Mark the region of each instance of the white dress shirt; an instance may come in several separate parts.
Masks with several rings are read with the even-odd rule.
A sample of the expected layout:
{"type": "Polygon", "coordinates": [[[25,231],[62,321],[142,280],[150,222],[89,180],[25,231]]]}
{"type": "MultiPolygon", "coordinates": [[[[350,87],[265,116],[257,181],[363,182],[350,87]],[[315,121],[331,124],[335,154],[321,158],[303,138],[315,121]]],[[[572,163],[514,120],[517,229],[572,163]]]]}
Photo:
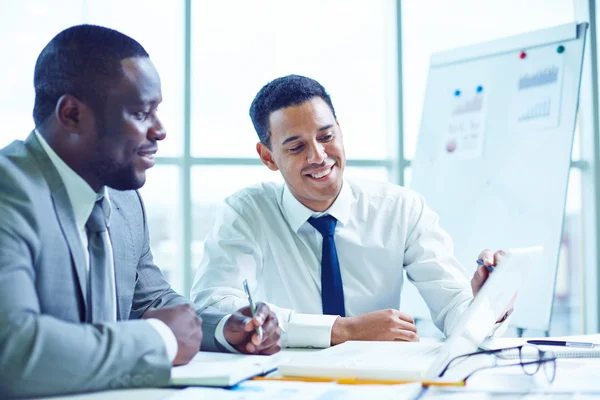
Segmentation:
{"type": "Polygon", "coordinates": [[[282,332],[283,345],[289,347],[329,347],[332,327],[337,316],[322,315],[321,290],[322,235],[307,222],[309,217],[330,214],[338,220],[334,237],[343,281],[346,316],[353,316],[387,308],[399,309],[404,269],[429,306],[434,323],[446,334],[451,332],[460,315],[473,299],[470,280],[464,268],[453,255],[452,240],[438,224],[438,216],[426,206],[422,197],[413,191],[389,183],[344,181],[340,195],[325,213],[316,213],[301,204],[283,183],[263,183],[242,190],[226,199],[224,207],[206,240],[204,255],[192,289],[192,300],[200,307],[213,306],[228,313],[248,304],[242,286],[243,279],[248,279],[255,301],[266,301],[277,314],[282,332]]]}
{"type": "MultiPolygon", "coordinates": [[[[111,206],[108,192],[104,186],[98,193],[94,192],[90,186],[58,156],[41,135],[36,131],[37,138],[56,169],[66,189],[73,211],[76,224],[84,253],[88,255],[85,259],[88,276],[88,289],[90,284],[89,273],[90,258],[88,248],[88,234],[85,226],[96,202],[104,197],[103,210],[107,219],[107,226],[110,227],[111,206]]],[[[171,329],[164,323],[157,319],[145,319],[161,336],[171,362],[175,359],[178,349],[177,341],[171,329]]],[[[111,291],[112,295],[111,312],[112,320],[106,322],[113,322],[117,319],[115,277],[114,272],[114,261],[109,233],[106,230],[103,234],[109,236],[107,241],[109,253],[107,257],[109,261],[111,291]]]]}

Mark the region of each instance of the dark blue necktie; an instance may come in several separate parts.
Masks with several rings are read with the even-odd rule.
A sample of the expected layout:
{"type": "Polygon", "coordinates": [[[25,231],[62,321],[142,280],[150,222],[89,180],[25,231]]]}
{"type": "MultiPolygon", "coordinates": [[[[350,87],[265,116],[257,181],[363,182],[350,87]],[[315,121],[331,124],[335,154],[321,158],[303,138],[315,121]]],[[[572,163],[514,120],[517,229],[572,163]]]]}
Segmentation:
{"type": "Polygon", "coordinates": [[[328,215],[318,218],[310,217],[308,221],[323,237],[322,255],[321,266],[321,289],[323,314],[328,315],[339,315],[345,318],[345,311],[343,287],[339,263],[334,238],[335,229],[337,221],[334,217],[328,215]]]}

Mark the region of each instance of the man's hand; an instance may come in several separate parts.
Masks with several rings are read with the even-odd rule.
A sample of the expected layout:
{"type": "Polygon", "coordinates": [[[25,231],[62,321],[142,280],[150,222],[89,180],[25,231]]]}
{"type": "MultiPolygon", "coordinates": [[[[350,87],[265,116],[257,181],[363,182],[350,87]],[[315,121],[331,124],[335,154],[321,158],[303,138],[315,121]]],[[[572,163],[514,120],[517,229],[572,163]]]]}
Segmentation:
{"type": "MultiPolygon", "coordinates": [[[[485,249],[480,253],[479,257],[484,263],[484,265],[478,267],[471,281],[471,285],[474,297],[475,297],[489,276],[490,273],[485,266],[496,266],[505,253],[502,249],[494,253],[489,249],[485,249]]],[[[513,309],[515,301],[516,301],[517,293],[511,298],[511,299],[505,309],[500,316],[497,323],[502,322],[505,320],[509,312],[513,309]]]]}
{"type": "Polygon", "coordinates": [[[200,349],[200,345],[203,337],[201,326],[202,322],[191,305],[187,304],[183,304],[174,306],[155,309],[151,308],[145,311],[142,317],[143,319],[154,318],[159,319],[169,327],[175,336],[178,346],[178,351],[176,356],[172,363],[174,366],[186,364],[193,358],[200,349]]]}
{"type": "Polygon", "coordinates": [[[401,341],[414,342],[419,341],[417,330],[414,320],[410,315],[393,309],[386,309],[365,314],[353,317],[340,317],[336,319],[332,328],[331,341],[331,345],[336,345],[349,340],[377,341],[401,341]]]}
{"type": "Polygon", "coordinates": [[[277,353],[281,350],[280,330],[275,313],[271,311],[267,305],[259,301],[256,305],[257,308],[255,317],[253,319],[249,306],[243,307],[230,316],[224,327],[224,337],[232,346],[242,353],[249,354],[256,354],[269,355],[277,353]],[[255,331],[257,326],[261,326],[263,331],[262,340],[259,339],[255,331]]]}
{"type": "Polygon", "coordinates": [[[486,266],[496,266],[502,257],[506,253],[501,250],[493,252],[489,249],[485,249],[480,253],[479,257],[484,263],[484,265],[480,265],[476,270],[471,281],[471,285],[474,297],[475,297],[489,276],[490,272],[488,272],[486,266]]]}

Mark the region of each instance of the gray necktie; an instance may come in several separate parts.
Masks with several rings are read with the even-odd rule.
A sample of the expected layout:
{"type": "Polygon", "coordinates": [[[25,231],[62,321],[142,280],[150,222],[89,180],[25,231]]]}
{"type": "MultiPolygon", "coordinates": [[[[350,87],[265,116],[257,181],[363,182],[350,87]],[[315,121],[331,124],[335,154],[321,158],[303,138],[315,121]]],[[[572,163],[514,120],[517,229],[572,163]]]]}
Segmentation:
{"type": "Polygon", "coordinates": [[[90,300],[91,322],[95,323],[106,322],[110,321],[114,319],[110,315],[112,308],[109,267],[108,258],[108,244],[104,233],[107,229],[106,218],[102,206],[103,199],[96,201],[91,214],[86,224],[88,231],[88,249],[90,257],[90,300]]]}

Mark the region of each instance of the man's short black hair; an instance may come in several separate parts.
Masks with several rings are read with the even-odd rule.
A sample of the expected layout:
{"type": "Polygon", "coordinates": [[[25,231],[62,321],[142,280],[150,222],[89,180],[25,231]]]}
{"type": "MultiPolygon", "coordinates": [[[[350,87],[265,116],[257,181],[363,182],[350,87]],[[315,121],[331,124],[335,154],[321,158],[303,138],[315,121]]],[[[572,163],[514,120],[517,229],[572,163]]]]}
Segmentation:
{"type": "Polygon", "coordinates": [[[70,94],[90,105],[95,112],[104,109],[107,89],[113,86],[122,76],[121,60],[132,57],[148,57],[148,53],[137,41],[117,31],[104,27],[92,25],[77,25],[64,30],[54,37],[41,52],[36,62],[34,75],[35,101],[33,116],[36,126],[40,126],[53,113],[59,98],[65,94],[70,94]]]}
{"type": "Polygon", "coordinates": [[[336,118],[335,111],[330,96],[322,85],[314,79],[298,75],[288,75],[274,80],[265,85],[258,93],[251,104],[250,111],[250,115],[255,129],[261,142],[271,149],[270,138],[271,134],[269,130],[269,118],[272,112],[292,106],[298,106],[316,97],[322,98],[328,105],[336,118]]]}

